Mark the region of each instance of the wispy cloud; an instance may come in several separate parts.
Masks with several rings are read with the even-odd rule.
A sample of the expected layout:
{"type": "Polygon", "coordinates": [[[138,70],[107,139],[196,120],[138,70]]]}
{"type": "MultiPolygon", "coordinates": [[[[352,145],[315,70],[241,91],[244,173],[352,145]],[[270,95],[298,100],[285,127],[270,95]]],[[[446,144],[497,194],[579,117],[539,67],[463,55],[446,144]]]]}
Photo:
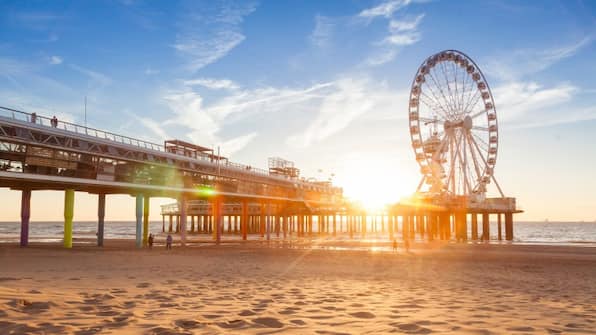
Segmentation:
{"type": "Polygon", "coordinates": [[[57,56],[51,56],[49,59],[49,63],[53,65],[58,65],[62,63],[63,61],[63,59],[61,57],[57,56]]]}
{"type": "Polygon", "coordinates": [[[393,13],[411,3],[411,0],[394,0],[390,1],[386,1],[374,7],[366,9],[362,11],[358,14],[359,17],[371,19],[378,17],[382,17],[389,18],[393,15],[393,13]]]}
{"type": "Polygon", "coordinates": [[[502,80],[515,80],[519,78],[546,70],[555,64],[563,60],[571,57],[575,55],[594,41],[593,36],[585,36],[585,37],[570,44],[560,47],[536,49],[530,49],[510,50],[506,53],[496,55],[488,59],[487,64],[487,73],[502,80]]]}
{"type": "Polygon", "coordinates": [[[148,129],[156,135],[157,135],[157,140],[162,141],[169,138],[166,132],[160,123],[152,119],[147,117],[143,117],[133,114],[134,118],[141,123],[141,125],[148,129]]]}
{"type": "Polygon", "coordinates": [[[557,85],[546,87],[535,82],[526,82],[516,81],[497,86],[493,90],[500,122],[506,123],[512,127],[523,127],[543,125],[551,125],[559,123],[572,122],[578,117],[570,111],[578,109],[568,104],[580,91],[577,87],[569,83],[561,83],[557,85]]]}
{"type": "Polygon", "coordinates": [[[329,45],[335,26],[335,24],[331,18],[325,16],[319,15],[315,15],[315,27],[313,31],[310,36],[310,40],[312,44],[318,47],[325,47],[329,45]]]}
{"type": "Polygon", "coordinates": [[[224,89],[227,90],[234,90],[240,87],[234,82],[228,79],[224,79],[202,78],[196,79],[183,81],[185,85],[190,86],[198,85],[209,89],[216,90],[224,89]]]}
{"type": "Polygon", "coordinates": [[[177,36],[174,47],[187,61],[187,68],[194,72],[218,60],[226,55],[234,48],[242,42],[245,38],[241,31],[240,26],[244,18],[256,9],[256,5],[251,3],[218,2],[214,2],[207,5],[202,4],[189,8],[180,24],[180,31],[177,36]]]}
{"type": "Polygon", "coordinates": [[[381,18],[388,20],[387,34],[382,40],[372,43],[378,46],[367,59],[365,63],[371,66],[377,66],[393,60],[396,56],[400,48],[417,43],[421,38],[421,34],[419,30],[419,26],[426,14],[421,14],[414,16],[408,16],[396,17],[398,11],[412,3],[414,1],[406,0],[397,0],[395,1],[388,1],[377,6],[361,11],[358,15],[359,18],[366,18],[367,25],[372,19],[381,18]]]}
{"type": "Polygon", "coordinates": [[[85,68],[74,64],[70,64],[70,67],[74,70],[88,77],[92,83],[101,86],[106,86],[110,84],[111,84],[112,80],[111,78],[104,74],[99,72],[88,69],[85,68]]]}

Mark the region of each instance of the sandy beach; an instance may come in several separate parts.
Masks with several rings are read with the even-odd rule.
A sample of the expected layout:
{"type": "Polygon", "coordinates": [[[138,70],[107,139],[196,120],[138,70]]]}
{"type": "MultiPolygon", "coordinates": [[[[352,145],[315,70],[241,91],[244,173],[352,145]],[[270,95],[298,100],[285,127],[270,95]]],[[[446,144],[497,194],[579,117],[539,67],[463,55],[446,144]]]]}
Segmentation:
{"type": "Polygon", "coordinates": [[[0,334],[210,334],[238,332],[255,334],[292,333],[310,334],[447,333],[482,334],[515,333],[525,334],[564,333],[594,334],[596,327],[596,249],[587,247],[441,244],[417,245],[408,253],[400,249],[396,252],[330,250],[253,242],[246,244],[203,245],[166,251],[161,246],[152,250],[134,250],[130,241],[109,241],[107,248],[83,247],[67,250],[51,245],[34,245],[25,249],[6,245],[0,246],[0,334]]]}

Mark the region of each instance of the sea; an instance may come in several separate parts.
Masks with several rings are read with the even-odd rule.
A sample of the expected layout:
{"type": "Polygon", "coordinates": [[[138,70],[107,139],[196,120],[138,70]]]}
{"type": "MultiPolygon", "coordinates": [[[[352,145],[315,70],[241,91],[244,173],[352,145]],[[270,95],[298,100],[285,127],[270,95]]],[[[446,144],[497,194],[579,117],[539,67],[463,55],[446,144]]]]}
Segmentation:
{"type": "MultiPolygon", "coordinates": [[[[521,222],[514,222],[514,244],[575,245],[579,246],[596,247],[596,222],[521,222]]],[[[63,234],[63,222],[31,222],[29,227],[29,242],[58,242],[62,240],[63,234]]],[[[105,239],[135,239],[135,222],[129,221],[111,221],[105,223],[104,233],[105,239]]],[[[97,222],[73,222],[73,237],[75,241],[80,240],[90,241],[96,238],[97,228],[97,222]]],[[[20,235],[20,222],[0,222],[0,243],[15,243],[19,241],[20,235]]],[[[498,240],[496,222],[491,222],[490,232],[492,243],[504,243],[498,240]]],[[[157,234],[162,233],[162,221],[150,222],[150,231],[157,234]]],[[[382,239],[387,238],[387,233],[377,232],[368,232],[365,239],[382,239]]],[[[340,240],[350,239],[346,232],[334,237],[340,240]]],[[[357,233],[353,239],[360,239],[357,233]]]]}

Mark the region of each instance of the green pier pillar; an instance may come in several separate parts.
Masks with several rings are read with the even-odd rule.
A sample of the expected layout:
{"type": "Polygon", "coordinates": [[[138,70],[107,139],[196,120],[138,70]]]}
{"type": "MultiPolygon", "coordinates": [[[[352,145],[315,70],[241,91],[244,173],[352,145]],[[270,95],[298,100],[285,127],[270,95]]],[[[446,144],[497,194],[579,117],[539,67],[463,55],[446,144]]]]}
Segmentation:
{"type": "Polygon", "coordinates": [[[74,190],[70,189],[65,190],[64,215],[64,248],[72,248],[72,232],[73,228],[74,198],[74,190]]]}
{"type": "Polygon", "coordinates": [[[148,196],[144,196],[143,199],[144,199],[143,212],[143,240],[142,242],[144,246],[147,246],[148,242],[149,228],[149,219],[150,197],[148,196]]]}
{"type": "Polygon", "coordinates": [[[143,205],[143,195],[141,194],[137,194],[136,197],[136,244],[137,248],[141,248],[142,246],[142,233],[143,205]]]}

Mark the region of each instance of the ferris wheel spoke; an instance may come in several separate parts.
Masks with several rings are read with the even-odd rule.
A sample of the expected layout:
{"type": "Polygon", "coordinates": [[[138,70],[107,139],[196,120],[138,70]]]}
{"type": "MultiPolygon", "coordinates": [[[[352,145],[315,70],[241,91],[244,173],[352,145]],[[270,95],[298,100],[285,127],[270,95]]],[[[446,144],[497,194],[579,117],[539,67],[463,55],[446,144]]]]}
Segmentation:
{"type": "Polygon", "coordinates": [[[433,118],[419,117],[419,121],[424,122],[425,125],[432,124],[430,123],[439,124],[444,124],[445,121],[437,118],[433,118]]]}
{"type": "Polygon", "coordinates": [[[478,183],[482,182],[481,181],[481,174],[479,164],[477,160],[476,154],[475,154],[472,142],[471,135],[470,133],[465,133],[468,138],[468,145],[470,153],[471,153],[473,165],[474,165],[474,169],[476,173],[478,183]]]}
{"type": "Polygon", "coordinates": [[[468,191],[471,189],[470,184],[468,179],[467,170],[468,169],[467,164],[467,157],[465,148],[466,144],[466,139],[463,133],[464,132],[460,132],[460,144],[463,144],[463,150],[460,150],[460,145],[458,145],[457,150],[457,154],[459,158],[461,172],[463,176],[463,193],[468,195],[468,191]]]}
{"type": "Polygon", "coordinates": [[[481,131],[485,131],[488,132],[489,130],[489,128],[487,127],[473,126],[472,129],[481,131]]]}
{"type": "Polygon", "coordinates": [[[447,86],[448,96],[450,98],[449,104],[450,102],[453,111],[457,110],[457,106],[454,102],[454,97],[455,97],[451,90],[450,82],[445,67],[445,62],[440,62],[440,66],[444,77],[446,86],[447,86]]]}
{"type": "Polygon", "coordinates": [[[451,66],[454,79],[454,91],[455,91],[454,95],[454,99],[456,104],[455,108],[458,110],[461,108],[458,91],[458,66],[453,62],[450,63],[451,66]]]}
{"type": "Polygon", "coordinates": [[[467,104],[466,105],[463,110],[463,114],[465,115],[470,113],[478,103],[481,97],[481,93],[480,95],[479,91],[475,91],[475,92],[471,97],[467,104]]]}
{"type": "Polygon", "coordinates": [[[472,132],[471,131],[472,136],[478,140],[484,147],[485,148],[487,148],[487,150],[484,151],[488,151],[488,146],[489,147],[488,143],[485,142],[481,137],[476,134],[472,132]]]}
{"type": "Polygon", "coordinates": [[[474,119],[477,117],[486,113],[486,110],[484,109],[482,110],[477,112],[471,115],[471,118],[474,119]]]}
{"type": "MultiPolygon", "coordinates": [[[[447,105],[448,106],[449,104],[449,102],[444,93],[442,89],[441,85],[439,85],[437,81],[433,75],[433,71],[431,69],[429,72],[429,75],[435,84],[435,85],[438,89],[443,99],[447,105]]],[[[453,114],[453,112],[449,113],[452,114],[453,114]]],[[[435,95],[434,93],[433,91],[433,95],[435,95]]],[[[430,84],[429,87],[430,89],[430,84]]],[[[446,109],[449,110],[448,108],[446,109]]]]}
{"type": "Polygon", "coordinates": [[[434,98],[429,96],[423,92],[421,92],[420,99],[420,101],[428,107],[434,112],[439,112],[439,111],[443,112],[444,115],[447,119],[448,115],[448,112],[443,108],[441,104],[434,99],[434,98]],[[436,103],[437,104],[432,105],[431,101],[436,103]],[[424,96],[424,99],[421,98],[424,96]]]}

